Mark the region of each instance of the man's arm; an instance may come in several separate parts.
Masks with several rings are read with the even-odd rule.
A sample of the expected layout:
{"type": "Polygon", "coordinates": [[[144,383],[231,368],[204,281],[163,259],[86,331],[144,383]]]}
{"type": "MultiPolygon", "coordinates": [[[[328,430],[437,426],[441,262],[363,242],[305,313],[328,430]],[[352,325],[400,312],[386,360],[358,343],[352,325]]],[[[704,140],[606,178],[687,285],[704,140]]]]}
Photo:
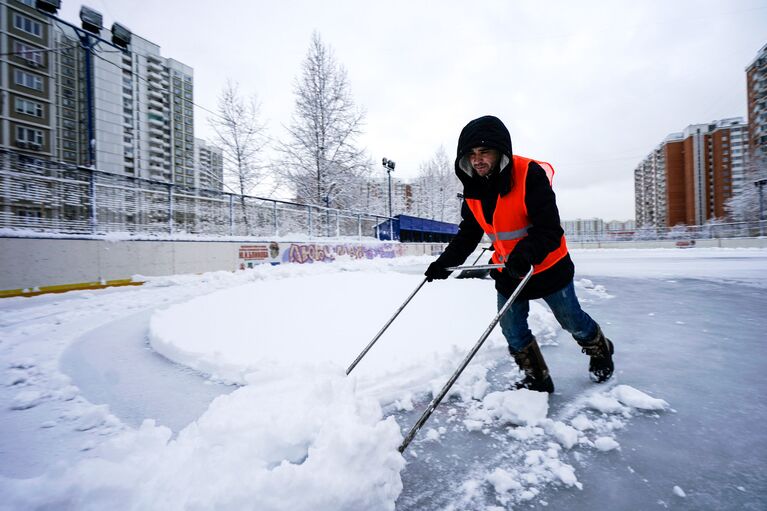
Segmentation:
{"type": "Polygon", "coordinates": [[[464,200],[462,205],[461,214],[462,218],[457,235],[453,238],[444,251],[436,261],[444,268],[461,265],[475,249],[481,240],[484,232],[464,200]]]}

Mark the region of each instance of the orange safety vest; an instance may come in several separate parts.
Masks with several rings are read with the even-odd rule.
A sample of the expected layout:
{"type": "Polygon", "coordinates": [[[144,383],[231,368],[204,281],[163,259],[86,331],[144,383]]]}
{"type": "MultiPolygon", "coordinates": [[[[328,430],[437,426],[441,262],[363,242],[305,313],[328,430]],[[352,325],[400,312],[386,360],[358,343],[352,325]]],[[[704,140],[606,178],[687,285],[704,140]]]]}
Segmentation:
{"type": "MultiPolygon", "coordinates": [[[[550,183],[552,183],[554,171],[552,166],[547,163],[519,156],[513,156],[513,164],[512,175],[513,183],[521,183],[523,186],[513,186],[509,193],[498,198],[491,225],[486,222],[480,199],[464,199],[478,222],[493,243],[494,251],[492,259],[495,264],[503,264],[518,242],[526,236],[528,230],[531,226],[527,213],[525,201],[525,185],[529,162],[534,161],[540,165],[545,171],[550,183]]],[[[542,262],[533,266],[533,273],[536,274],[549,268],[566,256],[568,252],[564,235],[562,235],[558,248],[548,254],[542,262]]]]}

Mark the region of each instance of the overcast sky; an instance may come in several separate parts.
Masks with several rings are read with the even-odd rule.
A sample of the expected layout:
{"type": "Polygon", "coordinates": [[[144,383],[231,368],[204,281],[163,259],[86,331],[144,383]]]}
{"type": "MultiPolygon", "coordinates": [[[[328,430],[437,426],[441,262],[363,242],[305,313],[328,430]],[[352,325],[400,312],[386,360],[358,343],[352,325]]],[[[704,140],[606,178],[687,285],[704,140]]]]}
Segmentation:
{"type": "MultiPolygon", "coordinates": [[[[238,82],[243,92],[257,94],[272,137],[279,138],[293,111],[293,86],[309,46],[312,31],[317,30],[348,73],[354,99],[366,112],[366,135],[361,139],[380,173],[382,156],[397,161],[396,175],[408,180],[417,174],[418,167],[442,145],[453,158],[458,134],[467,121],[487,113],[499,116],[510,129],[515,153],[550,162],[556,170],[555,187],[562,218],[630,219],[634,217],[633,169],[667,134],[683,130],[687,125],[746,115],[745,69],[767,42],[767,4],[764,0],[540,1],[343,1],[266,1],[90,0],[85,4],[103,13],[106,26],[116,20],[161,47],[161,52],[194,68],[195,103],[212,111],[227,79],[238,82]]],[[[196,136],[210,139],[206,110],[196,108],[196,136]]],[[[76,22],[81,3],[64,0],[60,17],[76,22]]]]}

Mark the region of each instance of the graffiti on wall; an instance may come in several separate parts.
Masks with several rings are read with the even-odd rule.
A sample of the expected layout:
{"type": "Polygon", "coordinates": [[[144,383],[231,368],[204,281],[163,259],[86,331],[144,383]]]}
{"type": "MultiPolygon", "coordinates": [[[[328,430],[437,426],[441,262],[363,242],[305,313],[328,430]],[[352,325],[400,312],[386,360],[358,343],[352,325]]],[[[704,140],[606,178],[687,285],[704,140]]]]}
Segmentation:
{"type": "Polygon", "coordinates": [[[404,247],[400,245],[387,244],[381,245],[341,244],[333,245],[327,244],[293,243],[283,253],[281,261],[300,264],[318,262],[332,262],[338,257],[346,256],[356,259],[391,258],[404,255],[404,247]]]}

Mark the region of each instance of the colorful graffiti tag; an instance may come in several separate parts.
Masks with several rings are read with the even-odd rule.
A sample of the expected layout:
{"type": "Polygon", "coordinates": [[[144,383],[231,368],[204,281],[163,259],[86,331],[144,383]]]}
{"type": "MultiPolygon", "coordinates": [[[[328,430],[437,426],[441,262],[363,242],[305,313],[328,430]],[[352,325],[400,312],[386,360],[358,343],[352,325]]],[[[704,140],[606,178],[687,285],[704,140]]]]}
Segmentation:
{"type": "Polygon", "coordinates": [[[347,244],[328,245],[320,244],[303,244],[295,243],[282,253],[282,261],[300,264],[318,262],[333,262],[337,257],[346,256],[356,259],[391,258],[404,255],[405,251],[403,246],[391,244],[377,245],[347,244]]]}

